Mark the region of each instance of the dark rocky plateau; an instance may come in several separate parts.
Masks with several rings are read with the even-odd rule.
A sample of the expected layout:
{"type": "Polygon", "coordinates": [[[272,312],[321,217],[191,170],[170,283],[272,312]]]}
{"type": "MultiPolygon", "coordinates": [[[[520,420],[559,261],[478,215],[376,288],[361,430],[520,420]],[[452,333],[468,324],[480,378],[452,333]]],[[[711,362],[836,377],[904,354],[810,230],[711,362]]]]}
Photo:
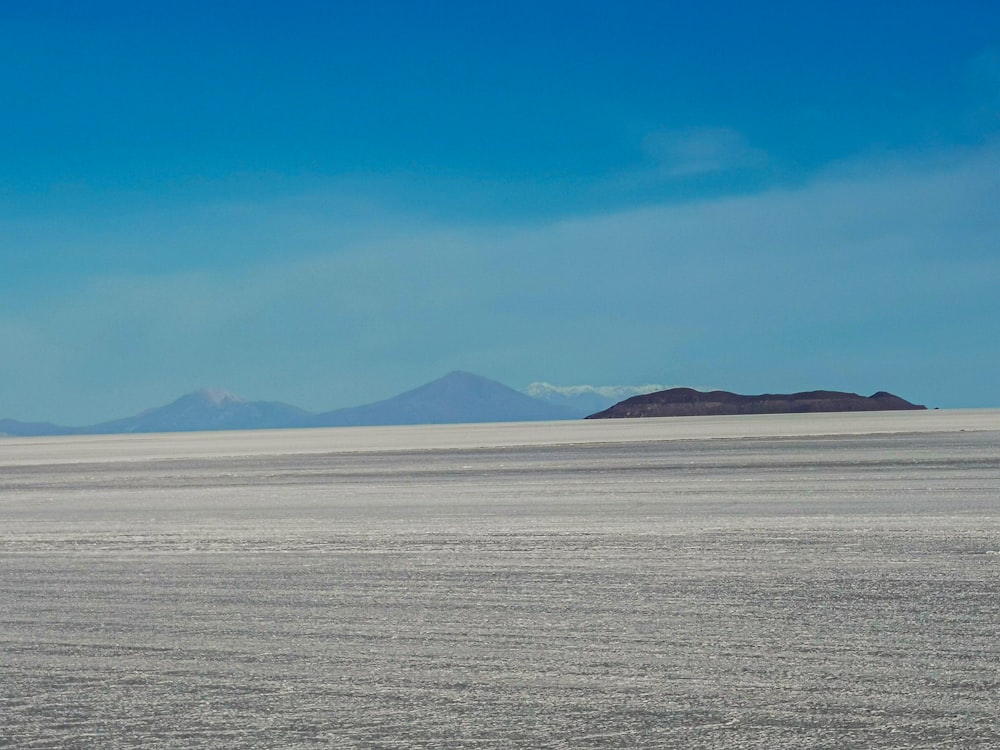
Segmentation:
{"type": "Polygon", "coordinates": [[[913,404],[893,394],[881,391],[867,397],[852,393],[832,391],[814,391],[786,394],[742,395],[725,391],[704,392],[689,388],[674,388],[648,394],[631,397],[603,411],[590,415],[586,419],[735,415],[827,412],[885,411],[894,410],[923,410],[926,406],[913,404]]]}

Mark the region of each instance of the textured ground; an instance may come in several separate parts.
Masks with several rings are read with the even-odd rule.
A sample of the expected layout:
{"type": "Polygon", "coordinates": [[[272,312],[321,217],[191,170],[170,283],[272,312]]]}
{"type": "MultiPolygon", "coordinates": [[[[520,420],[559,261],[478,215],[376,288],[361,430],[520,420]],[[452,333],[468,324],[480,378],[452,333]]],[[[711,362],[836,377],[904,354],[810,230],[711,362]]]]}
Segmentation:
{"type": "Polygon", "coordinates": [[[583,442],[460,448],[410,428],[404,447],[297,451],[294,433],[275,433],[245,456],[241,435],[201,436],[211,450],[176,450],[147,437],[119,452],[78,442],[0,442],[0,748],[220,747],[457,748],[1000,748],[1000,432],[985,431],[676,440],[651,440],[647,423],[634,443],[621,430],[583,442]]]}

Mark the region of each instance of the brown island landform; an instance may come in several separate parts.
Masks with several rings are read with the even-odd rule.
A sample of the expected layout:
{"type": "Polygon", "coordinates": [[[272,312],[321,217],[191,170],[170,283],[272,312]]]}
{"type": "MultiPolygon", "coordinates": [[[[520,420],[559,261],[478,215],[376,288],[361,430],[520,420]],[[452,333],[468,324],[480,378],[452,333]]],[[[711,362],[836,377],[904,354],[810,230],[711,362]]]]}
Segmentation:
{"type": "Polygon", "coordinates": [[[894,410],[924,410],[926,406],[911,403],[888,392],[880,391],[868,397],[846,392],[820,390],[788,394],[743,395],[719,390],[704,392],[689,388],[674,388],[629,398],[603,411],[590,415],[586,419],[736,415],[829,412],[883,411],[894,410]]]}

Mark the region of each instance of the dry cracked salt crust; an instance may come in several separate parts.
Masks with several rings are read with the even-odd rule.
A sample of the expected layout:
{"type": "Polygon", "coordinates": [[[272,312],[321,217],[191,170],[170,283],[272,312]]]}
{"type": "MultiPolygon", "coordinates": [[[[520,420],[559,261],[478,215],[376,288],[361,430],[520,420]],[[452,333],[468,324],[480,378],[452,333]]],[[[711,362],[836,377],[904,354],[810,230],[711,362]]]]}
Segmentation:
{"type": "Polygon", "coordinates": [[[43,451],[0,470],[0,748],[232,747],[451,748],[992,748],[1000,746],[1000,569],[1000,433],[981,431],[630,441],[458,447],[416,443],[390,450],[229,454],[221,442],[204,456],[106,455],[95,461],[47,461],[43,451]]]}

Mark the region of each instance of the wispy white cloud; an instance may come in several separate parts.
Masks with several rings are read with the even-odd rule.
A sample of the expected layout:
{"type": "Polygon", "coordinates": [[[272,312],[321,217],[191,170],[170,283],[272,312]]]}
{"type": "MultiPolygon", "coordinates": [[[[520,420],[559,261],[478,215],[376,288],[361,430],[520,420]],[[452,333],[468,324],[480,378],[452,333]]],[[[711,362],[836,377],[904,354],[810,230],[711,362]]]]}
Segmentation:
{"type": "Polygon", "coordinates": [[[653,166],[651,170],[664,177],[687,177],[741,169],[758,168],[766,165],[768,160],[766,151],[752,147],[744,135],[734,129],[718,127],[714,128],[696,128],[681,130],[661,130],[648,134],[643,141],[643,151],[653,166]]]}
{"type": "Polygon", "coordinates": [[[530,383],[523,391],[527,394],[537,398],[543,398],[554,394],[567,397],[577,397],[587,395],[595,395],[605,399],[621,400],[636,395],[646,394],[668,389],[675,386],[659,384],[633,385],[608,385],[604,386],[582,385],[559,386],[543,381],[530,383]]]}

